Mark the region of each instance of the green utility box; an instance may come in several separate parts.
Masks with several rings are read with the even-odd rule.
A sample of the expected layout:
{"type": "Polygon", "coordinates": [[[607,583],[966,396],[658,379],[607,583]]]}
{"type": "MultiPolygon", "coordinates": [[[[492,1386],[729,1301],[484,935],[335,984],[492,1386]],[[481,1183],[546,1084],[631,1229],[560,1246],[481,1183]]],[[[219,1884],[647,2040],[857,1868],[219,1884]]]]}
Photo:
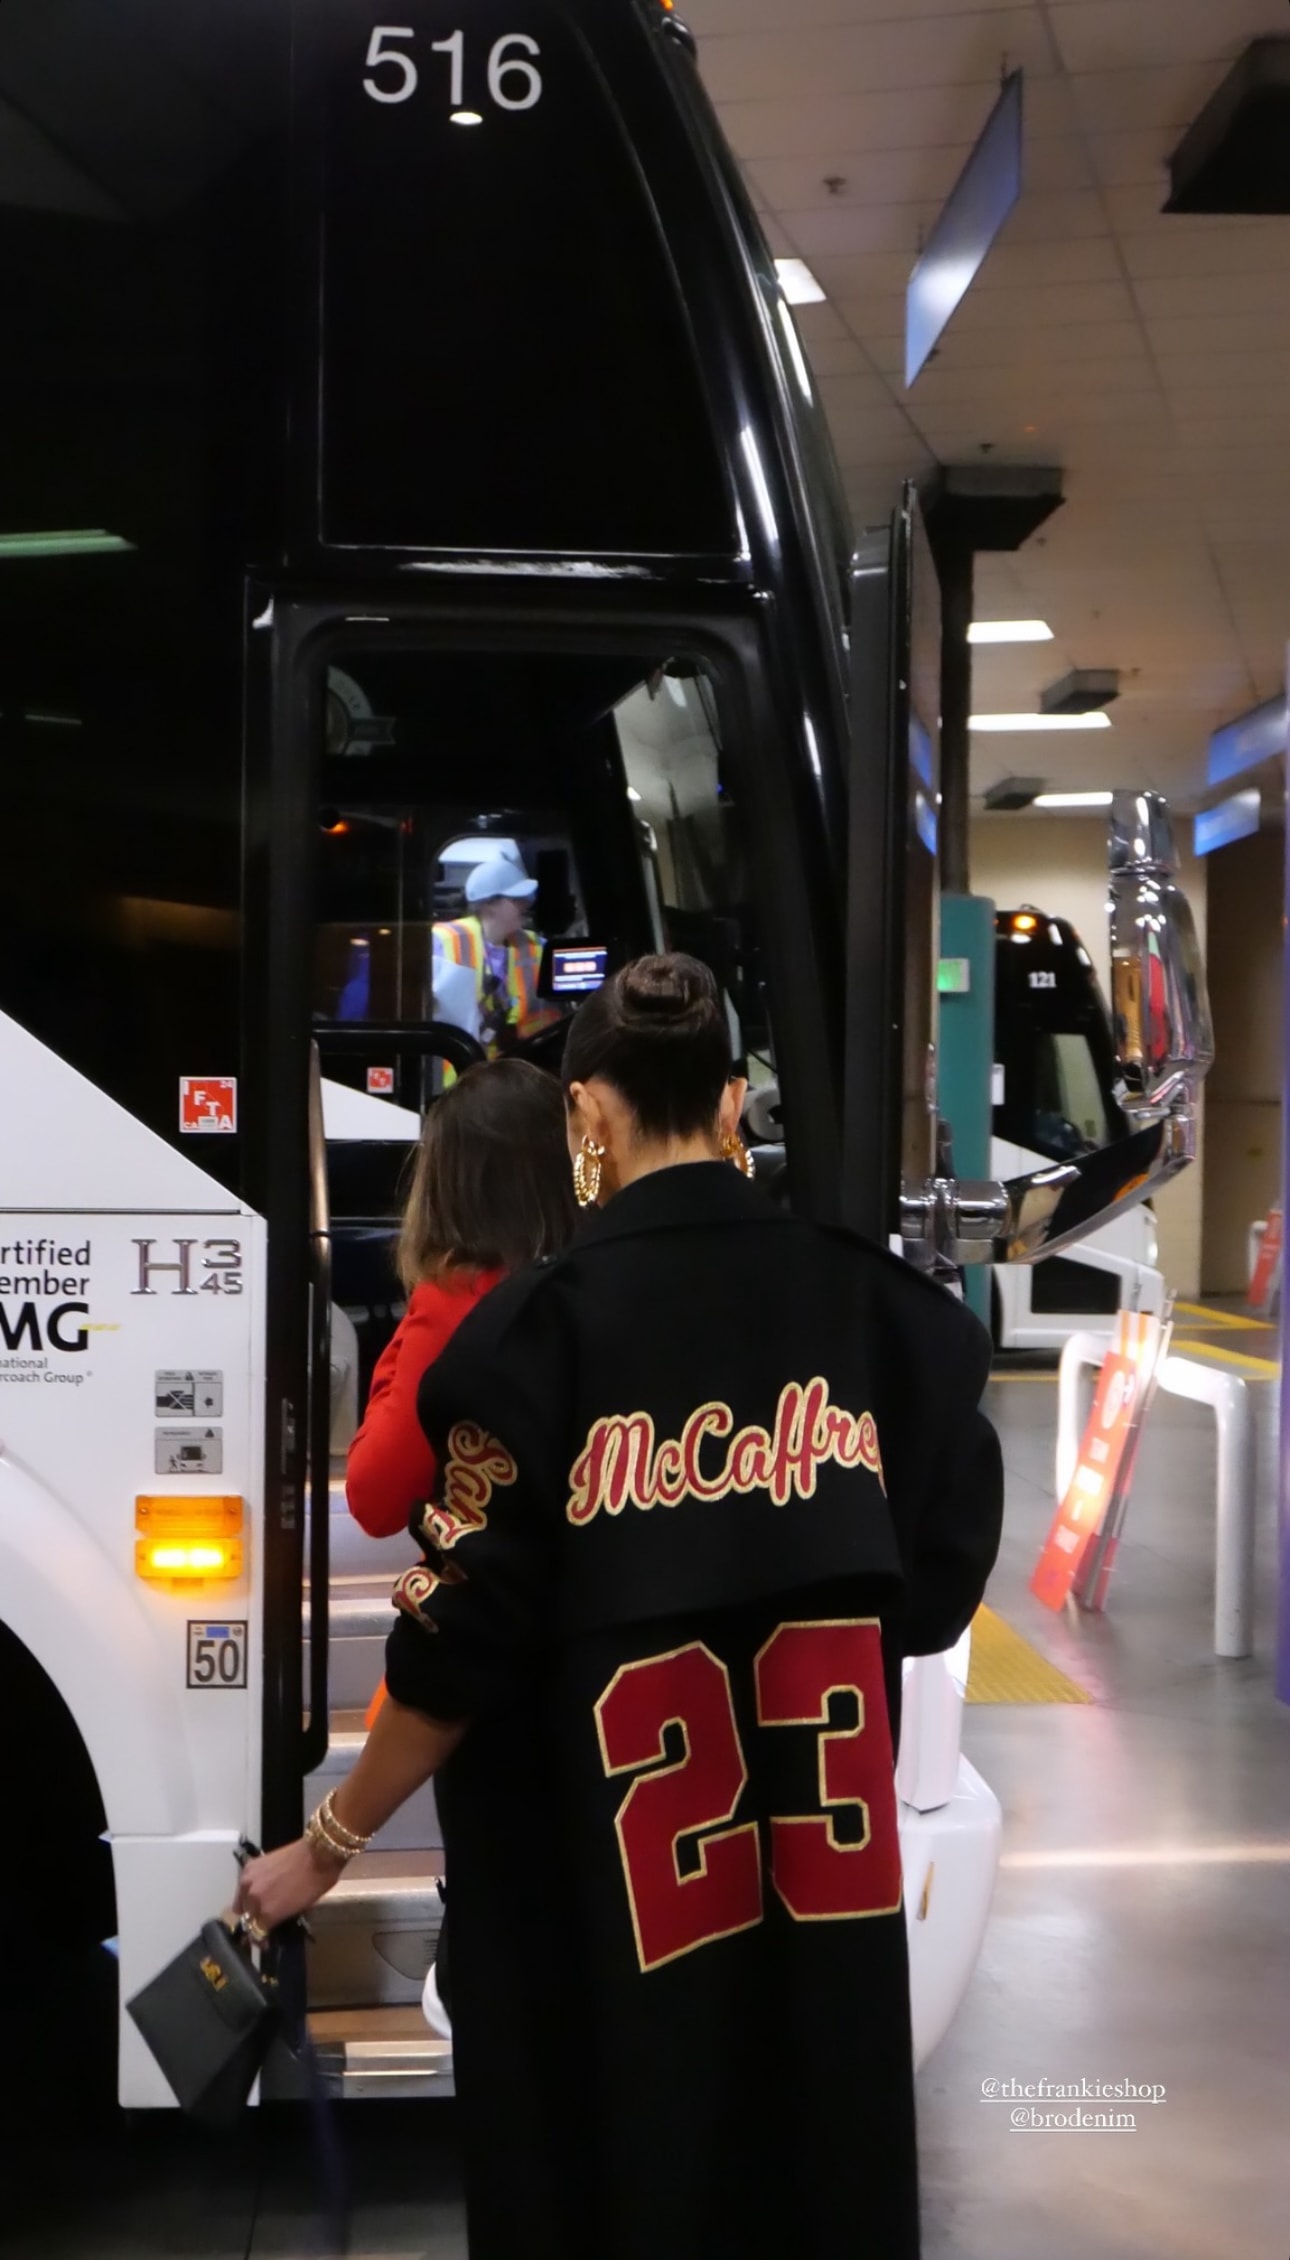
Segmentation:
{"type": "MultiPolygon", "coordinates": [[[[941,1117],[952,1127],[954,1174],[968,1180],[992,1177],[991,1159],[995,965],[995,904],[981,897],[946,894],[941,899],[941,955],[938,973],[939,1005],[938,1102],[941,1117]]],[[[987,1264],[966,1267],[967,1301],[978,1317],[990,1324],[991,1270],[987,1264]]]]}

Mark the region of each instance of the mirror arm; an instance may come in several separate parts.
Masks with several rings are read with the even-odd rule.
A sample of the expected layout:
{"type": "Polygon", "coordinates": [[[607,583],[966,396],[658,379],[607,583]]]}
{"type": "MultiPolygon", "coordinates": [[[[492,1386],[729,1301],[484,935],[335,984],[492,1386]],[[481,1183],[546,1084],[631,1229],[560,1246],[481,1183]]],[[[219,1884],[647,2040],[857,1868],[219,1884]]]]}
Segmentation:
{"type": "Polygon", "coordinates": [[[1031,1262],[1085,1238],[1092,1226],[1125,1212],[1165,1184],[1196,1156],[1196,1126],[1190,1111],[1181,1111],[1074,1161],[1048,1167],[1005,1182],[932,1179],[921,1192],[901,1198],[901,1226],[906,1255],[926,1269],[930,1258],[940,1257],[955,1267],[978,1263],[1031,1262]]]}

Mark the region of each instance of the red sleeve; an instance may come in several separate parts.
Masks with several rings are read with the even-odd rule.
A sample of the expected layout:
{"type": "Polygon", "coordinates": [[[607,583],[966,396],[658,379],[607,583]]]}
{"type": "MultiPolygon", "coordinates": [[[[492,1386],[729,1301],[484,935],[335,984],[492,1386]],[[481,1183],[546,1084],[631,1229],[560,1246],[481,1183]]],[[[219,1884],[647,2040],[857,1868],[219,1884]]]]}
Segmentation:
{"type": "Polygon", "coordinates": [[[416,1288],[406,1313],[375,1369],[365,1414],[347,1455],[346,1501],[355,1520],[373,1537],[394,1536],[406,1527],[412,1510],[432,1495],[437,1465],[417,1415],[417,1394],[422,1377],[493,1279],[489,1278],[469,1287],[449,1289],[429,1284],[416,1288]]]}

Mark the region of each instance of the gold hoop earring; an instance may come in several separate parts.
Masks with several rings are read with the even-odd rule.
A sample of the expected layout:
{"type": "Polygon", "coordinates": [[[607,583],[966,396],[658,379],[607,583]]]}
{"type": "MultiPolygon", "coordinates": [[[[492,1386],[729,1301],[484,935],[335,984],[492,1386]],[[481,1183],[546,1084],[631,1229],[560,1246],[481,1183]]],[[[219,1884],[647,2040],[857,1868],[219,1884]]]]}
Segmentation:
{"type": "Polygon", "coordinates": [[[575,1196],[578,1205],[583,1208],[596,1204],[601,1189],[602,1165],[607,1148],[594,1142],[589,1135],[584,1135],[580,1148],[573,1162],[573,1177],[575,1196]]]}
{"type": "Polygon", "coordinates": [[[737,1133],[731,1132],[724,1138],[721,1149],[723,1157],[729,1161],[750,1181],[754,1179],[756,1172],[755,1159],[745,1146],[737,1133]]]}

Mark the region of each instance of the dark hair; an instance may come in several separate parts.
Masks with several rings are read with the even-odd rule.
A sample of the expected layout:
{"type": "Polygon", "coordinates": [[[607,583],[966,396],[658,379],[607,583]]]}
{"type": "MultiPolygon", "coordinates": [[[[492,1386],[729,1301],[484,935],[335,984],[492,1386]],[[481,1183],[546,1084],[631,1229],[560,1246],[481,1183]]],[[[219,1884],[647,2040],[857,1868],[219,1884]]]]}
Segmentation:
{"type": "Polygon", "coordinates": [[[529,1062],[504,1059],[470,1069],[428,1110],[397,1249],[397,1268],[406,1290],[456,1270],[515,1269],[562,1248],[570,1238],[576,1214],[560,1089],[553,1078],[529,1062]]]}
{"type": "Polygon", "coordinates": [[[564,1052],[563,1077],[566,1099],[572,1084],[603,1076],[628,1104],[644,1137],[688,1138],[711,1128],[733,1065],[728,1024],[714,977],[704,963],[683,954],[643,956],[618,972],[582,1006],[572,1023],[564,1052]]]}

